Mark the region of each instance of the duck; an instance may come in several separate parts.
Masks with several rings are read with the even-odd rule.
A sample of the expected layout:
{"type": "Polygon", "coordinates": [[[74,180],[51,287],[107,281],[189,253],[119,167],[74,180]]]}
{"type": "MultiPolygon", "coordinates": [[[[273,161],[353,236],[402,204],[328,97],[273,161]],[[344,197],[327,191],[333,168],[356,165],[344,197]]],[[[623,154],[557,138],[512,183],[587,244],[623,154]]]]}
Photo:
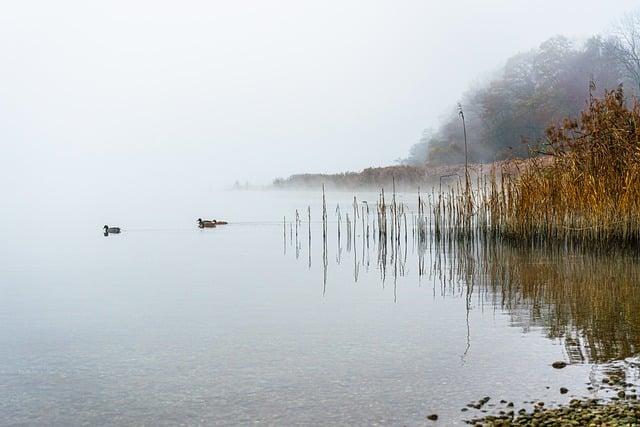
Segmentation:
{"type": "Polygon", "coordinates": [[[200,218],[199,217],[197,221],[198,223],[198,227],[201,228],[211,228],[216,227],[216,222],[214,219],[213,221],[209,220],[203,220],[200,218]]]}
{"type": "Polygon", "coordinates": [[[109,227],[108,225],[104,225],[104,227],[103,227],[105,235],[108,234],[118,234],[121,232],[121,228],[119,227],[109,227]]]}
{"type": "Polygon", "coordinates": [[[219,225],[226,225],[229,223],[225,221],[220,221],[215,219],[211,220],[203,220],[200,218],[196,221],[198,221],[198,226],[201,228],[210,228],[215,227],[219,225]]]}

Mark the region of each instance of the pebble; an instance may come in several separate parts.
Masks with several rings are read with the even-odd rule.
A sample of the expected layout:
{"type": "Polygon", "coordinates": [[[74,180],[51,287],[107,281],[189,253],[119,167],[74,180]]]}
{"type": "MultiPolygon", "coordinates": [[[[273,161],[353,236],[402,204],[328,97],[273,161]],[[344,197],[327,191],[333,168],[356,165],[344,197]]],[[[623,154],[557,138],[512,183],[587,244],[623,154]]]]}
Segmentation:
{"type": "Polygon", "coordinates": [[[556,425],[571,426],[599,426],[604,425],[609,426],[638,425],[640,418],[640,403],[636,402],[601,403],[594,399],[583,400],[572,399],[570,404],[555,408],[540,408],[532,414],[522,410],[514,417],[509,414],[501,416],[488,416],[483,418],[466,421],[470,424],[485,426],[500,426],[523,425],[552,426],[556,425]]]}

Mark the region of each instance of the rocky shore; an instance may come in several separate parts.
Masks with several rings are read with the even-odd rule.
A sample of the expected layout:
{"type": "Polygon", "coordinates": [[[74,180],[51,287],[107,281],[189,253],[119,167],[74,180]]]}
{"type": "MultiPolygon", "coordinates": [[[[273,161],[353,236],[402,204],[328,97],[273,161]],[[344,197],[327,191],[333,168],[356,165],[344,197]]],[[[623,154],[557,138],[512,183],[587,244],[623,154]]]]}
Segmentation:
{"type": "Polygon", "coordinates": [[[635,400],[623,400],[607,402],[602,402],[596,399],[582,400],[576,399],[571,401],[568,405],[555,408],[536,407],[531,413],[521,410],[518,414],[489,415],[482,418],[467,420],[467,424],[486,427],[513,426],[640,426],[640,404],[635,400]]]}
{"type": "MultiPolygon", "coordinates": [[[[628,374],[632,371],[637,372],[638,366],[636,361],[632,363],[623,362],[613,365],[606,369],[603,377],[592,383],[586,388],[593,392],[600,391],[605,397],[597,398],[576,398],[571,400],[566,404],[556,406],[552,405],[548,406],[543,401],[532,401],[523,403],[531,405],[529,410],[525,409],[514,410],[514,403],[501,400],[497,405],[490,405],[495,408],[490,414],[485,408],[490,399],[488,396],[467,405],[462,411],[466,412],[474,409],[482,410],[483,414],[466,420],[467,424],[485,427],[514,426],[640,426],[640,402],[637,397],[638,389],[637,383],[629,382],[628,374]]],[[[567,363],[557,362],[552,365],[555,369],[563,369],[567,363]]],[[[560,393],[565,394],[569,391],[562,386],[560,393]]]]}

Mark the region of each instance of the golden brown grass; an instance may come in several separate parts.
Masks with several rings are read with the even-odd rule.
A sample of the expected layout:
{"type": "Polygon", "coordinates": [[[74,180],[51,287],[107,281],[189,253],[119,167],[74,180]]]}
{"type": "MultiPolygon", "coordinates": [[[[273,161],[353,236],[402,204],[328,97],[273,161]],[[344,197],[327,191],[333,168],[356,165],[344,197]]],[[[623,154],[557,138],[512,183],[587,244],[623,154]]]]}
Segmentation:
{"type": "Polygon", "coordinates": [[[578,120],[566,119],[561,126],[550,127],[547,131],[548,153],[553,157],[552,161],[537,160],[517,179],[508,181],[506,191],[506,209],[502,223],[504,234],[514,237],[599,241],[604,240],[626,243],[638,242],[640,235],[640,135],[637,128],[640,123],[640,105],[635,99],[630,107],[626,105],[622,89],[607,93],[603,100],[593,100],[578,120]]]}
{"type": "Polygon", "coordinates": [[[612,243],[624,245],[635,245],[640,242],[640,105],[636,99],[628,106],[621,88],[607,93],[602,100],[592,100],[578,120],[566,119],[562,124],[548,128],[544,155],[522,162],[502,165],[486,174],[478,174],[471,196],[459,185],[433,196],[433,211],[436,237],[443,232],[463,236],[479,232],[487,235],[534,242],[560,241],[574,243],[612,243]]]}

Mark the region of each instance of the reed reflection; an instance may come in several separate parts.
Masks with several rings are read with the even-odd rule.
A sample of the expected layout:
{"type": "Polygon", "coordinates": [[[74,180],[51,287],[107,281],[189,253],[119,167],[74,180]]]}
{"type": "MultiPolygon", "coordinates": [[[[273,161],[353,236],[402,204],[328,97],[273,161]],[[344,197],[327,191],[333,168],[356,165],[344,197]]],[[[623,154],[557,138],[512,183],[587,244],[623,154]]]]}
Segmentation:
{"type": "Polygon", "coordinates": [[[532,327],[542,327],[549,338],[562,340],[571,363],[598,363],[626,358],[637,354],[640,349],[640,277],[640,263],[633,255],[626,253],[601,254],[569,248],[542,248],[516,247],[510,244],[485,242],[484,244],[453,244],[447,256],[438,256],[434,267],[438,272],[443,288],[451,291],[463,289],[466,295],[468,310],[472,302],[471,296],[475,295],[479,305],[496,307],[509,314],[512,325],[527,331],[532,327]],[[447,259],[453,268],[446,268],[447,259]]]}
{"type": "MultiPolygon", "coordinates": [[[[383,289],[390,273],[393,283],[393,302],[400,299],[399,277],[415,278],[418,288],[428,284],[432,286],[433,296],[462,298],[467,332],[465,350],[461,357],[463,362],[471,347],[472,337],[471,313],[476,309],[489,307],[503,311],[510,317],[511,325],[527,332],[533,328],[543,328],[548,338],[561,340],[571,363],[594,362],[598,363],[626,358],[638,354],[640,347],[640,265],[637,255],[627,252],[604,253],[570,244],[540,245],[516,245],[486,232],[458,233],[459,213],[434,193],[423,196],[418,191],[418,200],[414,210],[397,199],[394,192],[389,205],[382,189],[371,218],[369,205],[354,198],[352,211],[345,214],[346,252],[353,255],[353,283],[360,281],[361,267],[368,273],[371,250],[376,258],[374,269],[378,271],[383,289]],[[410,245],[415,259],[416,271],[408,267],[410,245]],[[357,232],[361,233],[359,254],[357,232]],[[407,215],[411,216],[411,229],[407,215]]],[[[337,219],[336,227],[330,229],[327,218],[327,201],[323,192],[322,236],[323,294],[328,292],[328,252],[327,239],[330,231],[337,233],[336,264],[341,265],[342,249],[342,214],[338,205],[335,210],[337,219]]],[[[309,225],[309,269],[311,265],[311,211],[308,207],[309,225]]],[[[286,221],[284,228],[286,245],[286,221]]]]}

